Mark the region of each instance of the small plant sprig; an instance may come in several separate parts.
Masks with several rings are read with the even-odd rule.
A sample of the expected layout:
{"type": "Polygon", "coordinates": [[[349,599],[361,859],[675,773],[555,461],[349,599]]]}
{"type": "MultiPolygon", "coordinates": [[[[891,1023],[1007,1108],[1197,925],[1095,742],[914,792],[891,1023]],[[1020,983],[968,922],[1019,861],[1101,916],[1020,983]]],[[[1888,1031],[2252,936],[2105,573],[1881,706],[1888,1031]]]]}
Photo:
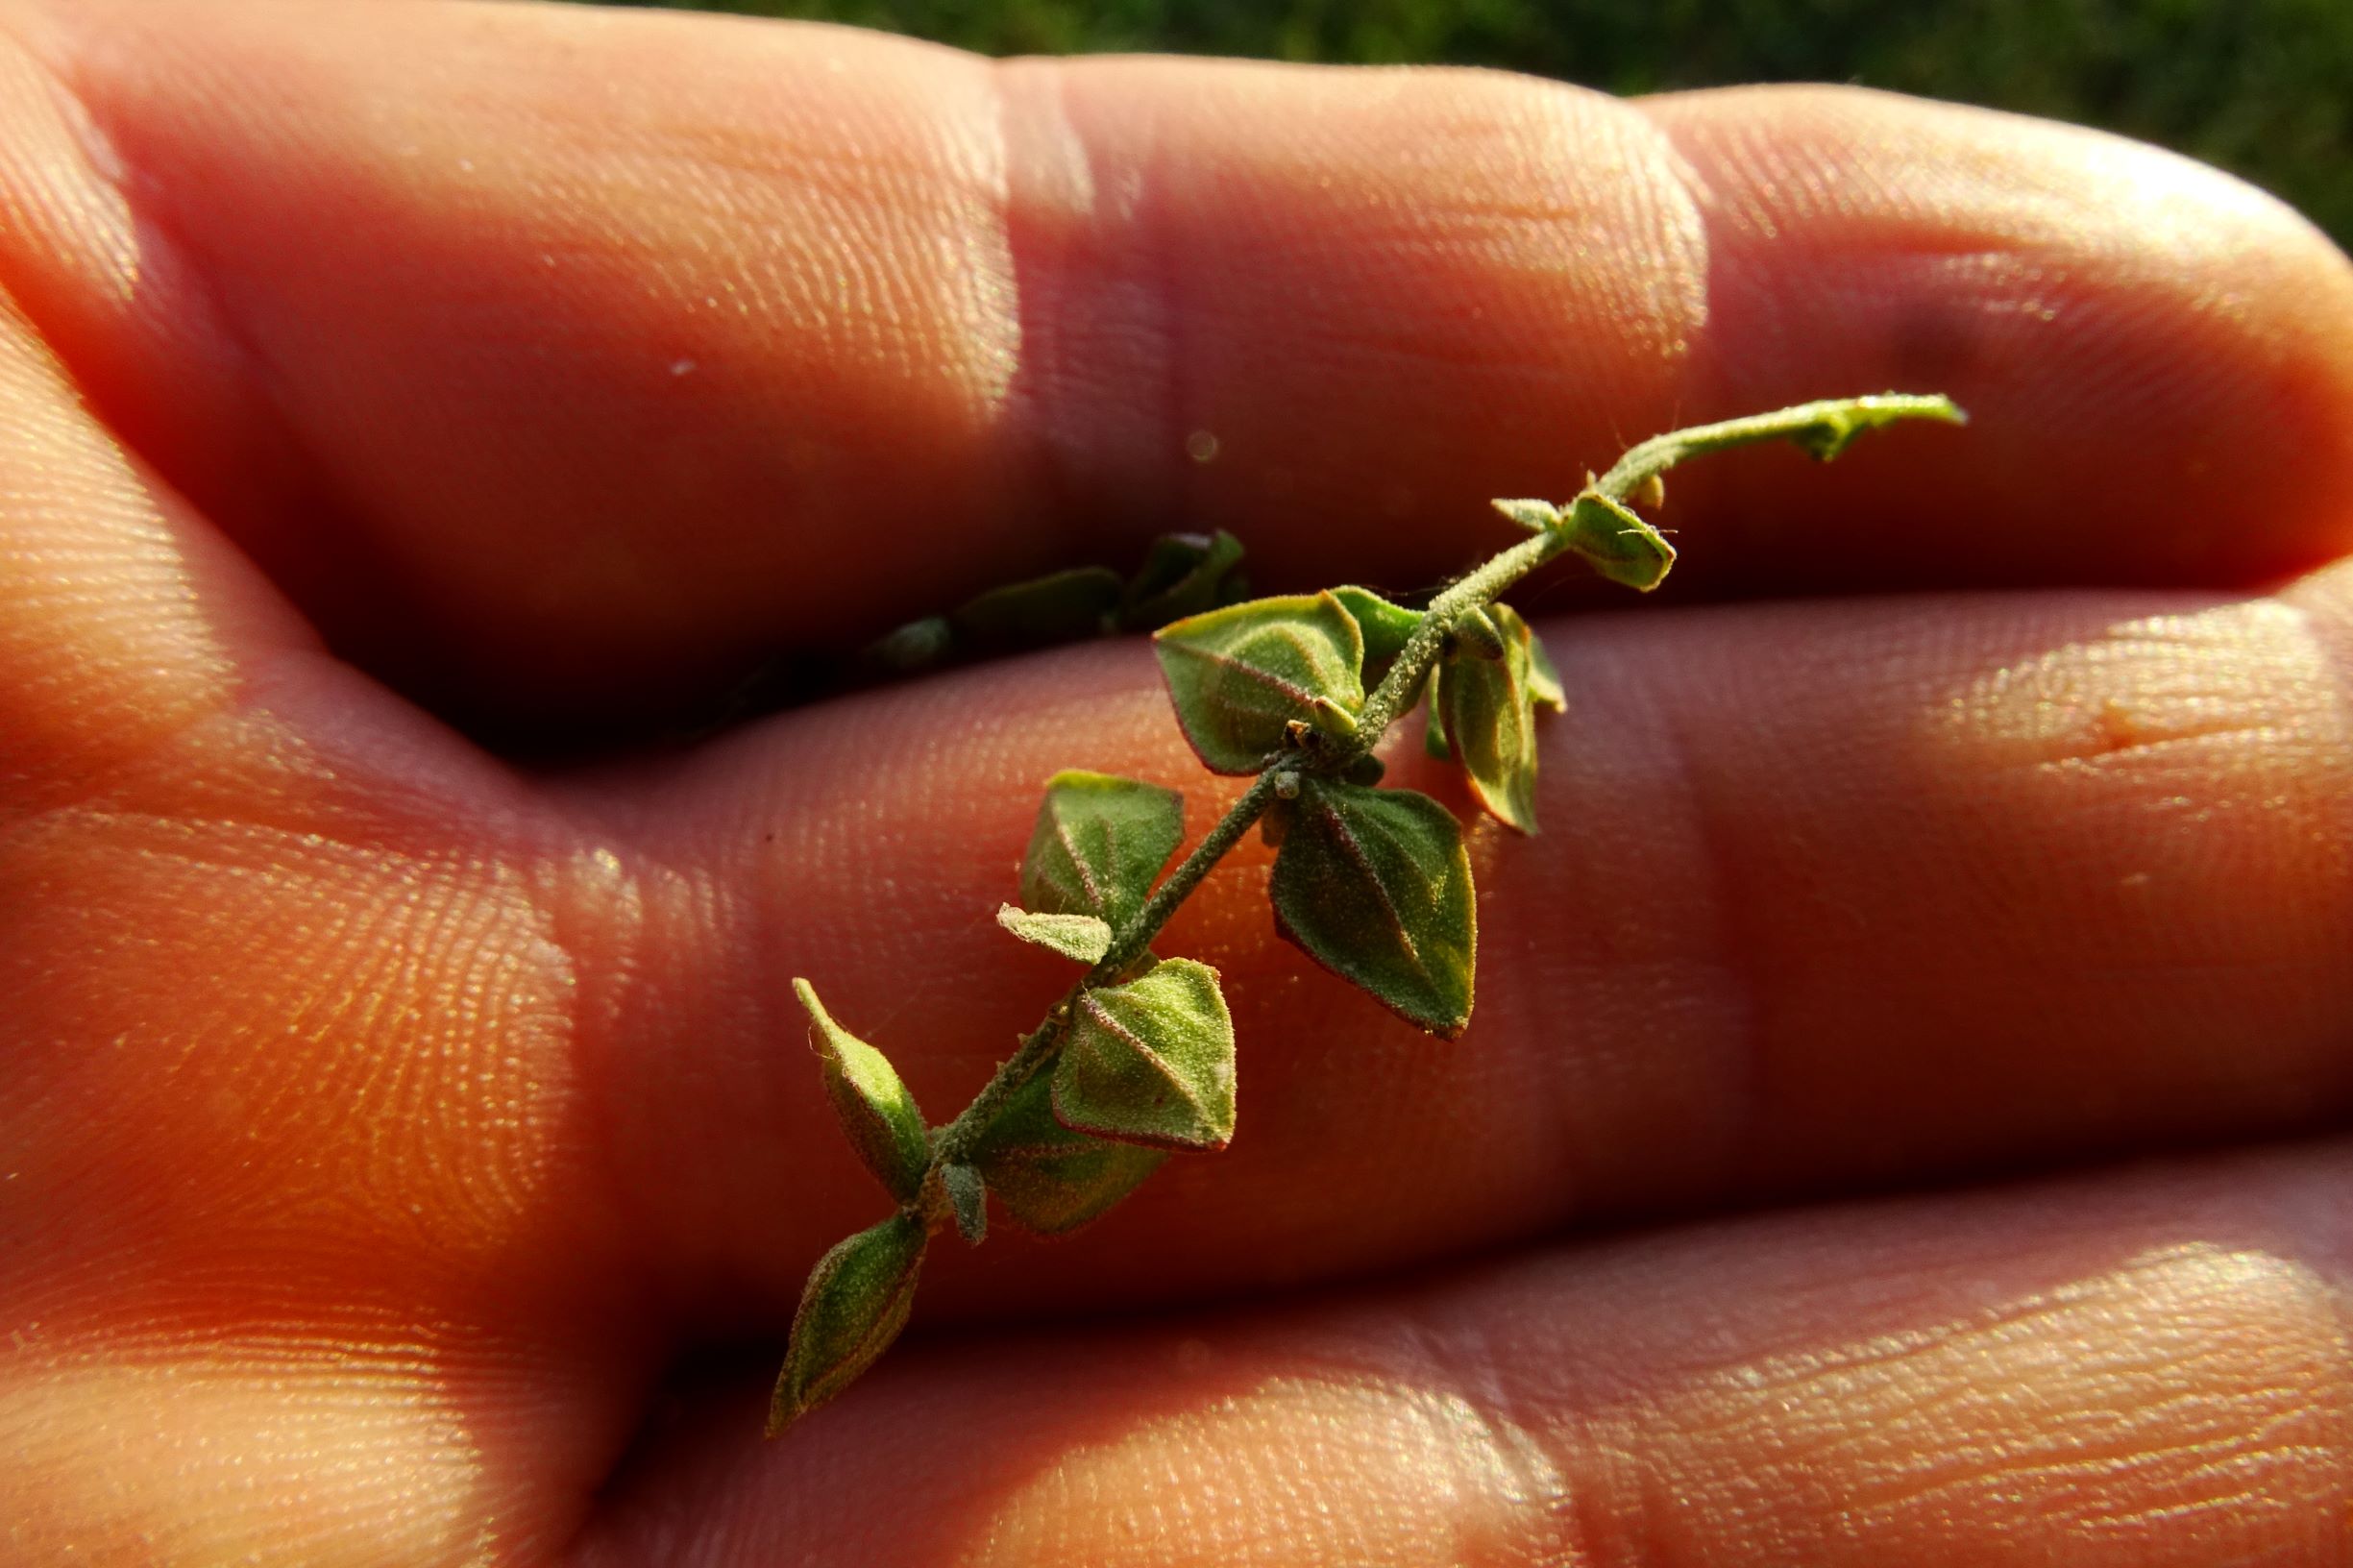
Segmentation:
{"type": "MultiPolygon", "coordinates": [[[[1662,435],[1638,444],[1567,503],[1499,500],[1497,509],[1532,534],[1452,584],[1417,612],[1357,586],[1228,603],[1165,624],[1153,639],[1180,727],[1208,769],[1255,780],[1164,879],[1183,834],[1180,795],[1139,780],[1068,771],[1049,780],[1020,875],[1020,904],[999,908],[1001,926],[1089,968],[959,1116],[930,1128],[884,1054],[838,1025],[805,979],[793,984],[812,1021],[825,1087],[852,1145],[899,1206],[890,1217],[832,1247],[808,1277],[769,1413],[771,1436],[841,1391],[874,1361],[906,1324],[929,1239],[951,1224],[970,1245],[985,1238],[989,1197],[1033,1233],[1065,1234],[1101,1214],[1139,1186],[1171,1152],[1223,1149],[1235,1129],[1235,1036],[1216,969],[1149,949],[1167,919],[1255,823],[1278,848],[1269,888],[1278,931],[1311,956],[1425,1031],[1454,1039],[1469,1022],[1474,990],[1475,901],[1462,831],[1444,805],[1414,791],[1376,788],[1383,768],[1373,751],[1390,725],[1427,698],[1430,749],[1460,761],[1479,804],[1515,830],[1534,832],[1535,709],[1562,707],[1564,688],[1532,629],[1497,596],[1529,573],[1563,554],[1579,554],[1607,578],[1646,592],[1664,579],[1676,551],[1635,509],[1662,503],[1661,475],[1689,456],[1782,438],[1827,461],[1864,431],[1902,420],[1963,421],[1945,397],[1890,394],[1817,403],[1662,435]]],[[[1114,586],[1091,581],[1077,598],[1100,617],[1114,586]]]]}

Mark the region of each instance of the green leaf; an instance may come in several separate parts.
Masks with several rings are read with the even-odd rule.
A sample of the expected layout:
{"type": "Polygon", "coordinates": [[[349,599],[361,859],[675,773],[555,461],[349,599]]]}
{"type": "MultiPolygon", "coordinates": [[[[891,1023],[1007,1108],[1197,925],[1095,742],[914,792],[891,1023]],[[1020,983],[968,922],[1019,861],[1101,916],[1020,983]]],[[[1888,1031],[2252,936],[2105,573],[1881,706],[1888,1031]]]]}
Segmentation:
{"type": "Polygon", "coordinates": [[[1451,625],[1457,651],[1460,654],[1483,660],[1499,661],[1507,656],[1506,640],[1500,627],[1484,606],[1471,608],[1459,616],[1451,625]]]}
{"type": "Polygon", "coordinates": [[[1569,532],[1569,546],[1608,579],[1648,592],[1662,581],[1676,559],[1676,551],[1657,530],[1629,508],[1594,490],[1578,495],[1563,526],[1569,532]]]}
{"type": "Polygon", "coordinates": [[[1330,590],[1358,624],[1363,642],[1361,683],[1367,690],[1377,685],[1423,620],[1422,614],[1396,604],[1368,590],[1351,585],[1330,590]]]}
{"type": "Polygon", "coordinates": [[[793,990],[816,1025],[825,1089],[847,1138],[867,1165],[895,1196],[904,1203],[916,1197],[930,1158],[928,1132],[915,1101],[883,1053],[846,1031],[830,1017],[807,980],[796,977],[793,990]]]}
{"type": "Polygon", "coordinates": [[[867,1369],[900,1333],[908,1318],[927,1238],[924,1225],[904,1213],[842,1241],[821,1258],[810,1274],[794,1320],[786,1359],[772,1397],[767,1432],[772,1436],[839,1393],[867,1369]]]}
{"type": "Polygon", "coordinates": [[[1115,574],[1102,567],[1084,567],[1056,573],[987,591],[957,607],[947,618],[958,634],[984,649],[1005,649],[1042,647],[1102,635],[1108,618],[1118,606],[1122,583],[1115,574]]]}
{"type": "Polygon", "coordinates": [[[1442,690],[1446,734],[1468,777],[1475,795],[1492,815],[1522,833],[1534,833],[1535,734],[1525,625],[1514,636],[1495,627],[1504,656],[1498,659],[1460,655],[1447,660],[1442,690]]]}
{"type": "Polygon", "coordinates": [[[1326,733],[1348,736],[1364,697],[1360,676],[1365,643],[1356,621],[1331,592],[1251,600],[1180,621],[1156,633],[1155,646],[1180,723],[1193,747],[1211,771],[1230,774],[1257,773],[1287,741],[1289,724],[1300,723],[1326,733]]]}
{"type": "Polygon", "coordinates": [[[1427,703],[1424,747],[1426,755],[1439,761],[1453,760],[1454,751],[1444,727],[1441,668],[1434,664],[1425,680],[1427,703]]]}
{"type": "Polygon", "coordinates": [[[1041,1073],[1014,1093],[972,1147],[972,1161],[995,1197],[1020,1225],[1041,1235],[1060,1235],[1088,1223],[1123,1199],[1168,1157],[1164,1150],[1097,1139],[1064,1127],[1052,1114],[1052,1076],[1041,1073]]]}
{"type": "Polygon", "coordinates": [[[1509,606],[1499,602],[1487,607],[1507,638],[1524,638],[1528,661],[1528,680],[1532,700],[1537,706],[1558,712],[1565,710],[1565,691],[1559,675],[1533,628],[1509,606]]]}
{"type": "Polygon", "coordinates": [[[1304,784],[1296,816],[1277,858],[1269,887],[1280,931],[1321,964],[1360,986],[1411,1022],[1451,1039],[1460,1034],[1472,1010],[1476,911],[1469,864],[1459,826],[1442,805],[1426,796],[1404,790],[1374,790],[1311,778],[1304,784]]]}
{"type": "Polygon", "coordinates": [[[1495,499],[1490,503],[1498,512],[1516,525],[1535,533],[1544,533],[1559,526],[1562,516],[1558,508],[1549,502],[1533,499],[1495,499]]]}
{"type": "Polygon", "coordinates": [[[1150,546],[1144,562],[1124,589],[1117,616],[1121,628],[1133,631],[1153,630],[1177,619],[1206,611],[1232,600],[1223,591],[1237,576],[1235,569],[1243,557],[1243,547],[1234,535],[1221,529],[1210,535],[1178,533],[1159,536],[1150,546]]]}
{"type": "Polygon", "coordinates": [[[1092,916],[1116,928],[1127,923],[1147,901],[1153,882],[1179,846],[1183,830],[1182,796],[1176,792],[1129,778],[1067,770],[1049,779],[1020,872],[1020,897],[1026,909],[1042,914],[1092,916]]]}
{"type": "Polygon", "coordinates": [[[1092,965],[1102,959],[1112,945],[1113,928],[1100,919],[1091,915],[1027,912],[1011,904],[1001,904],[996,923],[1022,940],[1045,947],[1084,964],[1092,965]]]}
{"type": "Polygon", "coordinates": [[[1171,958],[1132,982],[1084,992],[1076,1008],[1053,1080],[1054,1114],[1066,1128],[1118,1139],[1175,1149],[1216,1150],[1230,1141],[1235,1122],[1234,1033],[1215,969],[1194,961],[1171,958]]]}
{"type": "Polygon", "coordinates": [[[986,1188],[983,1177],[969,1164],[954,1163],[942,1166],[942,1181],[952,1210],[960,1235],[968,1244],[977,1246],[985,1240],[987,1224],[986,1188]]]}

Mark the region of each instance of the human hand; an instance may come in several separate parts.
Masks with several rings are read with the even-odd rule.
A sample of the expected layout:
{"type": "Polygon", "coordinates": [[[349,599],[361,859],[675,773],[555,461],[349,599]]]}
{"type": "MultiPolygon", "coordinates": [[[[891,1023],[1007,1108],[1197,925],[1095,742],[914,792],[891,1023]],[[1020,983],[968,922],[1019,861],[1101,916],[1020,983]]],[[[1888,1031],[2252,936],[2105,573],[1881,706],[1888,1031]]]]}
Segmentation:
{"type": "Polygon", "coordinates": [[[1619,103],[1497,74],[1334,73],[1174,61],[986,62],[856,33],[554,9],[81,3],[0,11],[0,1486],[12,1561],[122,1563],[2343,1562],[2353,1552],[2353,1147],[2352,719],[2353,270],[2278,207],[2194,165],[2062,128],[1827,88],[1619,103]],[[1079,559],[1125,566],[1164,527],[1232,527],[1262,586],[1430,583],[1498,536],[1489,495],[1565,495],[1626,442],[1678,423],[1886,386],[1953,394],[1973,428],[1886,433],[1826,471],[1761,450],[1676,476],[1677,581],[1637,609],[1568,581],[1537,596],[1571,705],[1545,732],[1543,838],[1476,835],[1484,940],[1478,1016],[1458,1043],[1420,1037],[1272,940],[1257,861],[1219,873],[1170,936],[1225,972],[1241,1042],[1239,1133],[1069,1241],[935,1248],[915,1336],[843,1400],[771,1445],[756,1438],[776,1345],[812,1258],[885,1208],[830,1124],[787,977],[807,972],[944,1119],[1064,979],[993,927],[1043,776],[1070,765],[1198,784],[1140,647],[1091,647],[814,705],[686,748],[628,745],[774,649],[837,649],[988,584],[1079,559]],[[517,765],[495,749],[554,731],[616,748],[596,764],[517,765]]]}

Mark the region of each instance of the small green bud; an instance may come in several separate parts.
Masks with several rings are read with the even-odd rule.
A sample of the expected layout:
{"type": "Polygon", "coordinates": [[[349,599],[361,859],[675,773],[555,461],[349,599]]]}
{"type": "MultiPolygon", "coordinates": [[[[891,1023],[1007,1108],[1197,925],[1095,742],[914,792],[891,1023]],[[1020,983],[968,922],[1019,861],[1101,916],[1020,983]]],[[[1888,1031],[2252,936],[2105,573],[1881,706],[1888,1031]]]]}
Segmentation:
{"type": "Polygon", "coordinates": [[[1676,560],[1676,551],[1657,530],[1626,506],[1592,489],[1577,496],[1566,526],[1571,531],[1570,548],[1587,559],[1605,577],[1646,592],[1657,587],[1676,560]]]}
{"type": "Polygon", "coordinates": [[[834,1022],[807,980],[795,978],[794,991],[815,1025],[825,1088],[844,1131],[864,1163],[893,1195],[903,1202],[914,1200],[930,1159],[928,1134],[917,1104],[885,1056],[834,1022]]]}

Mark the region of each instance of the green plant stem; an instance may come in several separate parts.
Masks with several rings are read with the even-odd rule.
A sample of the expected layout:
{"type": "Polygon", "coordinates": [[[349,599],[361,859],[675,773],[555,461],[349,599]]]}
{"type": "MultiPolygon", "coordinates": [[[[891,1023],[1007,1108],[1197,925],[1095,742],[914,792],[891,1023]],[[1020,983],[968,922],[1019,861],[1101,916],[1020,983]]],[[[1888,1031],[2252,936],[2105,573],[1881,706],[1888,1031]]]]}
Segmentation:
{"type": "Polygon", "coordinates": [[[1490,603],[1517,580],[1571,548],[1567,533],[1556,531],[1533,536],[1494,557],[1440,593],[1431,603],[1387,674],[1359,712],[1359,733],[1346,747],[1336,748],[1335,767],[1373,749],[1388,728],[1416,699],[1425,676],[1443,652],[1452,631],[1464,616],[1490,603]]]}
{"type": "MultiPolygon", "coordinates": [[[[1086,991],[1114,982],[1144,950],[1176,909],[1301,772],[1333,773],[1373,749],[1415,698],[1461,618],[1489,604],[1519,579],[1577,546],[1572,528],[1549,528],[1494,556],[1437,595],[1358,716],[1358,733],[1343,743],[1271,763],[1115,937],[1106,957],[1075,984],[961,1114],[935,1134],[929,1176],[945,1164],[964,1161],[1012,1096],[1058,1058],[1071,1013],[1086,991]]],[[[1797,439],[1826,457],[1862,430],[1909,418],[1960,424],[1964,416],[1947,398],[1890,394],[1822,402],[1655,436],[1630,449],[1588,489],[1624,504],[1651,478],[1693,455],[1775,439],[1797,439]]],[[[941,1184],[926,1179],[925,1190],[938,1191],[941,1184]]]]}
{"type": "Polygon", "coordinates": [[[1279,770],[1262,772],[1128,922],[1116,931],[1105,957],[1077,982],[968,1106],[934,1137],[933,1166],[962,1161],[1008,1099],[1039,1072],[1050,1066],[1061,1049],[1063,1032],[1073,1007],[1085,991],[1112,982],[1139,958],[1182,902],[1271,806],[1280,787],[1279,770]]]}
{"type": "Polygon", "coordinates": [[[1591,488],[1621,503],[1630,500],[1645,482],[1693,455],[1773,440],[1818,438],[1817,456],[1832,456],[1857,432],[1901,420],[1922,419],[1949,424],[1966,424],[1966,415],[1946,396],[1893,393],[1810,403],[1757,415],[1669,432],[1644,441],[1630,449],[1591,488]]]}

